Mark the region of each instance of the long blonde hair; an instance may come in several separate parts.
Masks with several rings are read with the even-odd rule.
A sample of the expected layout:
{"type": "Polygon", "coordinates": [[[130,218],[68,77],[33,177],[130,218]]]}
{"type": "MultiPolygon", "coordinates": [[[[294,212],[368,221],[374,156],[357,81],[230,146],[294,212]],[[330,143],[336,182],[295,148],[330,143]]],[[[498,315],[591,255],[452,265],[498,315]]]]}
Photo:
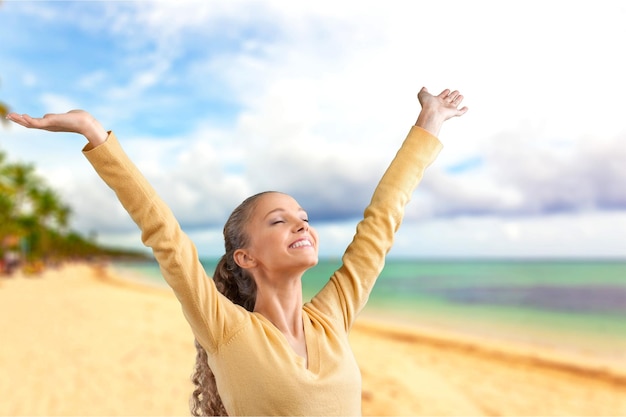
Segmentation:
{"type": "MultiPolygon", "coordinates": [[[[230,215],[223,229],[225,248],[225,253],[218,262],[213,277],[217,290],[234,303],[239,305],[252,312],[256,301],[256,285],[252,276],[234,261],[233,255],[236,250],[245,247],[248,242],[245,226],[250,217],[259,197],[272,191],[268,191],[253,195],[242,202],[230,215]]],[[[191,413],[195,416],[212,416],[227,415],[226,411],[218,392],[215,377],[208,363],[206,350],[195,340],[197,354],[195,367],[192,380],[196,387],[193,392],[190,401],[191,413]]]]}

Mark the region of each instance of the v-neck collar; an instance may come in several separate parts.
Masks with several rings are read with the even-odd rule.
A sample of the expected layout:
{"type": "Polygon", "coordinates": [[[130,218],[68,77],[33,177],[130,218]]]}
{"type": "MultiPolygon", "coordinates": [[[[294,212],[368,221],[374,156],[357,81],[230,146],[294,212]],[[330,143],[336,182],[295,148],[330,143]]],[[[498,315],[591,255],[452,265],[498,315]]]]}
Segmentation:
{"type": "Polygon", "coordinates": [[[298,362],[302,368],[312,373],[318,373],[319,369],[319,346],[316,338],[314,334],[315,330],[313,326],[310,318],[306,311],[303,308],[302,315],[303,329],[305,340],[307,355],[306,359],[296,352],[288,341],[286,337],[271,321],[261,314],[254,312],[253,314],[260,318],[279,336],[292,355],[298,362]]]}

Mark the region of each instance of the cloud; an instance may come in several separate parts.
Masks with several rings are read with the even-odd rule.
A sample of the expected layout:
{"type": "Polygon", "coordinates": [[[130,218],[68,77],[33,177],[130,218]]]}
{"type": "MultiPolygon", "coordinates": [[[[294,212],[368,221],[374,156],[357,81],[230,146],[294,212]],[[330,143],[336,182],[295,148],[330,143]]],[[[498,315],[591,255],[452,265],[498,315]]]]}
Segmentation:
{"type": "Polygon", "coordinates": [[[626,190],[618,185],[626,181],[626,170],[621,162],[626,156],[626,152],[621,144],[623,137],[601,138],[584,137],[575,139],[573,146],[567,147],[542,148],[535,146],[518,146],[511,148],[504,146],[496,147],[490,157],[494,163],[494,173],[500,182],[515,186],[520,190],[524,197],[523,201],[516,209],[522,213],[534,214],[575,211],[626,209],[626,190]]]}
{"type": "Polygon", "coordinates": [[[60,113],[59,109],[68,109],[66,110],[76,109],[80,107],[75,103],[74,98],[63,95],[46,93],[42,95],[39,99],[41,103],[45,113],[60,113]]]}
{"type": "Polygon", "coordinates": [[[588,212],[586,213],[563,213],[537,217],[515,216],[504,218],[496,216],[441,218],[424,219],[418,222],[413,221],[405,223],[398,232],[396,242],[389,255],[399,257],[450,258],[555,258],[579,257],[584,258],[622,258],[626,256],[626,244],[623,237],[626,232],[626,212],[588,212]]]}
{"type": "Polygon", "coordinates": [[[484,147],[484,152],[479,165],[457,172],[453,170],[438,169],[428,175],[423,186],[430,199],[431,214],[435,216],[489,215],[512,216],[539,216],[553,213],[616,210],[626,210],[626,190],[620,186],[626,179],[626,170],[622,162],[626,156],[626,150],[622,147],[623,137],[603,139],[588,137],[573,138],[570,144],[549,144],[550,139],[506,133],[492,137],[490,145],[484,147]]]}

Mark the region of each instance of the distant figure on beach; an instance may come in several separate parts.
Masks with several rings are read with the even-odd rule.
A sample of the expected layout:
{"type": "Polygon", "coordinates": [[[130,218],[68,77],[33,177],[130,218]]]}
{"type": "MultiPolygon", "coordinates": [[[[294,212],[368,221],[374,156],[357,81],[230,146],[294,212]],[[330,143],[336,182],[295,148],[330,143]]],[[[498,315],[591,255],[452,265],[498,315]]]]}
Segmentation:
{"type": "Polygon", "coordinates": [[[0,241],[0,252],[2,255],[0,258],[0,275],[11,276],[20,265],[21,259],[18,249],[19,243],[19,237],[10,234],[3,237],[0,241]]]}
{"type": "Polygon", "coordinates": [[[173,214],[123,151],[114,133],[106,131],[94,117],[81,109],[62,114],[48,114],[41,118],[11,113],[7,118],[25,127],[58,132],[72,132],[84,135],[88,142],[82,152],[117,197],[141,230],[143,243],[152,249],[164,277],[176,294],[196,339],[197,355],[191,409],[192,415],[361,415],[361,375],[348,340],[350,328],[367,301],[404,214],[405,207],[425,170],[435,159],[442,147],[437,137],[444,121],[467,112],[467,107],[459,108],[464,97],[457,91],[446,90],[435,96],[424,88],[417,94],[421,109],[416,122],[380,181],[338,269],[319,293],[304,305],[301,279],[304,272],[318,263],[318,235],[309,222],[307,213],[291,196],[273,191],[256,194],[243,201],[231,214],[224,227],[225,251],[211,279],[205,272],[193,243],[181,229],[173,214]]]}

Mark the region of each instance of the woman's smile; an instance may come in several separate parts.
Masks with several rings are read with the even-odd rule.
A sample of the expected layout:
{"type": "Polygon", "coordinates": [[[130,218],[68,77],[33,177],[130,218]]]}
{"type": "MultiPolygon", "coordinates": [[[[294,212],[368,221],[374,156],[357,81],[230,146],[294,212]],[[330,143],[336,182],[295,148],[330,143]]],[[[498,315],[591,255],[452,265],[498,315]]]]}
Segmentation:
{"type": "Polygon", "coordinates": [[[309,238],[301,238],[295,242],[290,245],[289,246],[290,249],[304,248],[309,247],[313,247],[313,245],[309,238]]]}

